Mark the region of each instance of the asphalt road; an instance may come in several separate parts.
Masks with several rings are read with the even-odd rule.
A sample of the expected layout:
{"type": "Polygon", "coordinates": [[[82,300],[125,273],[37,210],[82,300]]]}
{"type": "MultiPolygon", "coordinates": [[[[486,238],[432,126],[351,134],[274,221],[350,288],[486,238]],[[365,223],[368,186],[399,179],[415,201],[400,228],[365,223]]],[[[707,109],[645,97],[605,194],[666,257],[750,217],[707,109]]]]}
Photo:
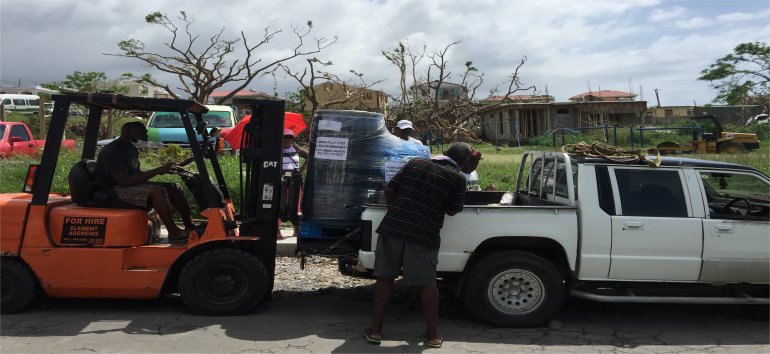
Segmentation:
{"type": "Polygon", "coordinates": [[[420,341],[423,324],[416,295],[406,290],[389,305],[385,326],[386,339],[380,347],[372,346],[362,341],[361,334],[368,323],[371,286],[343,290],[329,289],[305,293],[276,292],[272,301],[264,304],[254,314],[232,317],[207,317],[191,315],[178,298],[142,301],[106,300],[43,300],[24,313],[1,316],[0,321],[0,351],[5,353],[172,352],[207,352],[419,352],[424,351],[461,353],[484,352],[609,352],[702,353],[706,352],[765,353],[769,351],[768,306],[720,306],[603,304],[571,299],[560,314],[545,327],[529,329],[507,329],[495,328],[475,320],[452,299],[443,299],[441,329],[446,342],[442,349],[427,349],[420,341]]]}

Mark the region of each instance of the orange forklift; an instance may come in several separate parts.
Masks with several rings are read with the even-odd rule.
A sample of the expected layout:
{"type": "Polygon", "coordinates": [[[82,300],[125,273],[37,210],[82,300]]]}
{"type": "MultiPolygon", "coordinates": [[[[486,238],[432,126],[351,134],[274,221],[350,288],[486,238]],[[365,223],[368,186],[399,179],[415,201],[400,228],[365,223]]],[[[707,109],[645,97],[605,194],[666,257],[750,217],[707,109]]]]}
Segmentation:
{"type": "Polygon", "coordinates": [[[281,203],[281,159],[281,139],[283,128],[284,102],[279,100],[240,100],[239,105],[252,110],[252,120],[244,130],[241,166],[242,211],[237,215],[217,158],[215,133],[209,130],[201,115],[207,110],[202,104],[188,100],[141,98],[102,94],[66,94],[51,96],[55,103],[45,146],[39,165],[30,165],[22,193],[0,194],[0,269],[1,313],[11,313],[25,309],[40,293],[57,298],[118,298],[147,299],[176,293],[193,312],[209,315],[224,315],[248,313],[271,295],[274,275],[277,231],[276,220],[281,212],[287,214],[281,203]],[[119,202],[111,189],[93,180],[92,175],[102,112],[108,109],[143,111],[171,111],[180,113],[188,137],[193,158],[179,164],[195,163],[197,172],[181,169],[176,172],[195,197],[199,213],[204,220],[184,244],[164,242],[158,218],[153,210],[144,210],[119,202]],[[86,106],[89,110],[81,160],[71,167],[69,175],[70,194],[50,194],[69,109],[72,104],[86,106]]]}

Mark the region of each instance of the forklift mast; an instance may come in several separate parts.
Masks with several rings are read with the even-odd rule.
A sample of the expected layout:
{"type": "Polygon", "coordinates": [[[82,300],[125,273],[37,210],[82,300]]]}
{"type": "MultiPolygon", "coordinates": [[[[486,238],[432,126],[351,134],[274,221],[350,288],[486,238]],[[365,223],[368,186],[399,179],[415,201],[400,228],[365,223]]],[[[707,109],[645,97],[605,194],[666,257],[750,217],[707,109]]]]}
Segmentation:
{"type": "Polygon", "coordinates": [[[263,240],[274,245],[278,231],[277,223],[281,206],[281,195],[282,137],[285,105],[283,100],[234,99],[233,103],[240,108],[248,108],[252,112],[250,121],[245,125],[242,134],[242,145],[240,151],[241,181],[241,202],[239,234],[259,236],[263,240]]]}

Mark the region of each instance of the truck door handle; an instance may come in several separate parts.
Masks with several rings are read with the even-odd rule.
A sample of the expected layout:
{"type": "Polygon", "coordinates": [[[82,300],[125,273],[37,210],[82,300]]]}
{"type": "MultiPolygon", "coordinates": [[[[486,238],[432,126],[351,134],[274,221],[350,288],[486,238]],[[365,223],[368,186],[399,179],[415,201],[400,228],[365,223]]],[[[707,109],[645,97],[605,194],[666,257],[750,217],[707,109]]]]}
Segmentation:
{"type": "Polygon", "coordinates": [[[717,224],[715,228],[716,230],[716,232],[727,233],[732,233],[733,231],[733,225],[731,224],[717,224]]]}
{"type": "Polygon", "coordinates": [[[623,230],[643,230],[643,226],[644,224],[640,222],[625,222],[624,225],[623,230]]]}

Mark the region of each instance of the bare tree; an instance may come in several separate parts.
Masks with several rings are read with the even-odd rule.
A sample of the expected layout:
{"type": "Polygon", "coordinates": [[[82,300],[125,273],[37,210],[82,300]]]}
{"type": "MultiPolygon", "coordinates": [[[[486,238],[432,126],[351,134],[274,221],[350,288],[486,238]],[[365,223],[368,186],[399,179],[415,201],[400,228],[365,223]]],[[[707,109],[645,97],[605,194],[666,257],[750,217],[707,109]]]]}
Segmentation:
{"type": "Polygon", "coordinates": [[[323,61],[315,57],[306,59],[308,65],[301,70],[294,71],[286,65],[280,64],[275,68],[282,71],[285,75],[294,79],[301,87],[301,100],[310,104],[309,114],[312,118],[315,112],[319,109],[346,104],[349,108],[365,110],[370,110],[364,103],[364,95],[376,85],[385,80],[378,80],[371,82],[366,81],[363,74],[351,69],[349,73],[352,77],[344,78],[337,74],[331,73],[325,69],[334,64],[330,61],[323,61]],[[328,90],[324,102],[320,102],[317,93],[318,89],[328,90]],[[326,87],[320,84],[331,84],[326,87]],[[350,107],[351,103],[355,106],[350,107]]]}
{"type": "MultiPolygon", "coordinates": [[[[454,46],[459,45],[461,41],[455,41],[436,51],[427,54],[426,46],[421,51],[413,52],[408,47],[401,43],[390,52],[383,51],[383,55],[392,63],[397,66],[404,81],[406,71],[412,71],[412,84],[407,88],[406,84],[401,85],[401,91],[395,108],[391,110],[393,120],[410,119],[421,127],[440,128],[447,140],[462,139],[472,141],[479,141],[473,128],[469,126],[470,120],[478,115],[479,110],[504,104],[505,100],[501,100],[491,106],[481,106],[476,100],[476,93],[484,82],[484,75],[469,61],[465,62],[462,71],[458,75],[452,72],[446,55],[454,46]],[[445,96],[440,95],[445,83],[452,83],[461,89],[458,93],[445,96]],[[418,63],[424,58],[430,59],[426,67],[418,67],[418,63]],[[427,96],[419,91],[427,87],[427,96]]],[[[534,86],[524,86],[519,77],[519,71],[527,59],[523,57],[505,83],[506,88],[503,96],[507,98],[519,92],[536,90],[534,86]]],[[[493,89],[489,95],[499,94],[501,90],[493,89]]]]}
{"type": "MultiPolygon", "coordinates": [[[[294,58],[318,53],[336,42],[336,36],[332,41],[325,38],[314,38],[307,44],[312,27],[312,21],[308,21],[304,26],[292,25],[291,29],[297,43],[286,55],[265,62],[258,52],[284,31],[266,26],[260,40],[255,43],[249,41],[242,30],[238,39],[223,39],[224,27],[206,39],[201,39],[201,35],[191,33],[191,27],[195,20],[184,11],[180,11],[175,21],[162,12],[154,12],[145,16],[145,21],[150,24],[164,26],[169,32],[172,38],[164,43],[166,51],[162,52],[145,51],[145,42],[131,38],[118,42],[120,53],[104,55],[132,58],[142,61],[150,67],[162,72],[172,74],[178,78],[180,85],[174,88],[187,94],[194,100],[205,103],[211,93],[229,83],[239,84],[229,95],[219,98],[216,103],[221,103],[249,85],[255,77],[265,74],[273,67],[294,58]]],[[[137,80],[163,88],[175,98],[179,98],[171,86],[156,79],[149,74],[144,74],[137,80]]]]}

